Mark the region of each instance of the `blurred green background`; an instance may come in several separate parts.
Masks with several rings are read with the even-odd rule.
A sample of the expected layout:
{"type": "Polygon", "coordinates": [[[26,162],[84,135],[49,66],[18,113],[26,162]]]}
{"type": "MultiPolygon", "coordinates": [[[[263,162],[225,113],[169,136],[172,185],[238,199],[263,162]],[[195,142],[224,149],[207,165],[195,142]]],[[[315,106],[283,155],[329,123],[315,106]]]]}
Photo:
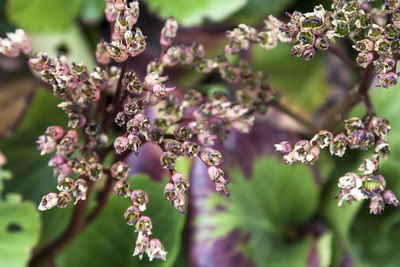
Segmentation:
{"type": "MultiPolygon", "coordinates": [[[[226,141],[224,153],[228,158],[224,167],[229,174],[231,197],[227,199],[214,193],[205,171],[197,162],[181,161],[177,169],[191,176],[190,204],[185,215],[178,214],[163,197],[163,183],[155,178],[163,173],[147,173],[134,175],[131,180],[133,187],[146,190],[150,197],[148,214],[153,219],[154,233],[162,241],[168,253],[167,262],[141,260],[132,256],[137,234],[124,222],[123,213],[130,203],[112,196],[102,215],[57,258],[57,266],[211,266],[313,266],[400,266],[400,255],[397,251],[400,243],[400,214],[398,209],[387,207],[381,216],[369,215],[367,202],[338,207],[334,196],[338,194],[337,178],[349,171],[356,171],[363,155],[353,152],[340,159],[334,159],[323,153],[316,167],[287,166],[271,152],[273,144],[287,138],[296,140],[301,134],[290,121],[283,123],[274,114],[259,118],[260,123],[249,136],[235,134],[226,141]]],[[[42,196],[55,189],[56,181],[47,165],[50,156],[40,156],[35,147],[35,141],[49,125],[67,126],[66,116],[55,106],[61,101],[44,89],[24,61],[0,57],[0,149],[8,158],[7,164],[0,168],[0,267],[26,266],[34,250],[58,237],[68,222],[72,209],[55,209],[40,213],[35,209],[42,196]]],[[[144,71],[146,64],[159,53],[158,37],[164,20],[173,15],[181,24],[178,41],[189,43],[194,40],[204,43],[212,54],[224,47],[223,32],[243,22],[259,28],[268,13],[284,19],[286,11],[311,11],[317,1],[305,0],[147,0],[141,2],[141,14],[138,25],[148,37],[148,48],[146,55],[133,63],[135,69],[144,71]]],[[[70,60],[82,61],[92,68],[95,64],[93,53],[98,40],[109,35],[109,28],[103,18],[104,0],[0,0],[0,37],[20,26],[31,35],[34,50],[47,52],[52,55],[65,52],[70,60]]],[[[336,69],[345,68],[329,55],[318,55],[309,63],[290,57],[290,45],[283,44],[271,52],[254,47],[246,56],[256,68],[269,74],[273,89],[284,92],[284,101],[305,116],[316,119],[326,98],[340,97],[340,92],[353,87],[353,77],[346,72],[338,73],[336,69]]],[[[400,116],[400,89],[398,85],[389,90],[373,89],[372,96],[378,115],[388,118],[393,128],[389,138],[393,154],[382,164],[381,171],[387,181],[388,187],[400,196],[400,116]]],[[[168,72],[179,87],[211,90],[227,87],[214,77],[204,78],[188,69],[168,72]]],[[[128,160],[135,168],[147,164],[158,164],[157,160],[128,160]]],[[[361,116],[366,112],[358,106],[352,113],[361,116]]],[[[342,43],[343,49],[354,59],[348,44],[342,43]]],[[[330,2],[323,0],[322,4],[328,9],[330,2]]],[[[88,205],[95,206],[94,199],[88,205]]]]}

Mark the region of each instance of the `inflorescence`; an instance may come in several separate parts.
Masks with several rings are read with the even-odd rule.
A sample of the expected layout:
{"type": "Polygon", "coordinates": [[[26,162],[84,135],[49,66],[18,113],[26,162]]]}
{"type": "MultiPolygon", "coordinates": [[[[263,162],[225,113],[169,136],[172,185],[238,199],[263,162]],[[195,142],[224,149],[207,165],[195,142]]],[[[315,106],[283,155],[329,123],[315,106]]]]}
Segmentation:
{"type": "MultiPolygon", "coordinates": [[[[279,95],[271,91],[266,74],[253,70],[248,61],[241,59],[236,63],[231,63],[225,54],[236,54],[256,43],[267,50],[277,47],[279,42],[294,43],[291,55],[309,60],[315,56],[316,52],[330,49],[336,38],[349,38],[358,54],[355,61],[361,69],[373,66],[377,77],[377,86],[389,87],[396,84],[398,75],[395,71],[400,47],[400,4],[396,1],[387,1],[379,8],[374,8],[369,1],[333,1],[331,11],[327,11],[320,5],[315,7],[313,12],[307,13],[293,12],[286,23],[270,15],[261,30],[242,24],[226,33],[229,43],[220,54],[211,58],[206,56],[205,47],[200,43],[182,44],[174,42],[179,24],[172,18],[167,20],[161,32],[160,43],[162,47],[160,57],[148,63],[145,77],[139,77],[134,69],[128,69],[127,61],[146,51],[146,37],[138,27],[134,28],[139,16],[139,5],[137,1],[115,0],[106,0],[105,17],[112,27],[112,33],[109,41],[99,41],[95,54],[98,65],[91,72],[83,62],[69,62],[63,54],[51,59],[45,52],[32,52],[29,39],[23,30],[19,29],[0,40],[0,51],[4,56],[17,57],[22,54],[28,58],[29,66],[40,74],[41,78],[62,101],[58,106],[68,115],[68,129],[51,125],[37,141],[37,148],[44,154],[54,153],[48,164],[54,168],[58,193],[52,192],[43,197],[38,208],[43,211],[55,207],[64,208],[72,203],[76,205],[87,199],[95,182],[107,178],[117,196],[130,199],[131,205],[124,214],[127,224],[133,226],[138,234],[134,254],[141,258],[146,252],[150,260],[154,258],[165,260],[167,254],[161,242],[152,235],[152,220],[144,214],[149,198],[145,190],[131,189],[127,179],[131,168],[123,161],[130,152],[140,155],[140,147],[149,142],[161,149],[160,165],[169,172],[169,182],[165,185],[164,196],[180,212],[184,212],[185,196],[190,186],[189,179],[175,169],[176,162],[180,157],[194,158],[198,157],[208,169],[208,174],[217,191],[229,195],[224,171],[219,167],[223,161],[221,153],[211,147],[218,141],[225,140],[232,129],[245,133],[249,132],[254,122],[256,113],[264,114],[268,106],[279,101],[279,95]],[[174,92],[177,88],[168,86],[168,76],[164,74],[164,68],[178,65],[193,66],[197,72],[207,74],[215,70],[227,84],[235,84],[239,89],[234,97],[218,91],[208,98],[195,90],[187,90],[182,98],[174,92]],[[114,140],[109,140],[109,131],[114,123],[123,133],[114,140]],[[115,151],[115,159],[110,167],[103,162],[111,151],[115,151]],[[149,108],[157,115],[151,120],[148,115],[149,108]],[[112,91],[112,103],[107,102],[107,96],[112,91]]],[[[379,214],[383,209],[385,202],[397,206],[399,202],[391,190],[386,190],[386,181],[379,173],[379,160],[387,157],[390,150],[386,137],[390,129],[388,120],[374,116],[367,116],[363,119],[351,118],[345,122],[345,129],[334,135],[323,129],[310,140],[302,140],[293,145],[285,141],[275,146],[277,150],[282,152],[286,163],[300,162],[312,165],[318,158],[321,149],[328,148],[331,154],[342,157],[347,148],[365,151],[374,146],[374,154],[366,159],[360,167],[361,176],[356,173],[348,173],[339,179],[339,206],[345,200],[349,202],[370,199],[371,213],[379,214]]]]}

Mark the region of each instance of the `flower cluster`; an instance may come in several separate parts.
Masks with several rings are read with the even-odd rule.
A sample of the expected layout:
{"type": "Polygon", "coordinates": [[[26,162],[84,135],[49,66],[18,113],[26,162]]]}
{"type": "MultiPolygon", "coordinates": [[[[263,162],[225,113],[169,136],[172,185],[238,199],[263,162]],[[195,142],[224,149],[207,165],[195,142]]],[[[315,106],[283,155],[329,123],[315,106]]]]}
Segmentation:
{"type": "MultiPolygon", "coordinates": [[[[254,72],[247,60],[231,63],[225,55],[228,51],[224,51],[213,58],[207,58],[204,46],[198,43],[186,44],[174,43],[179,26],[173,18],[167,20],[161,32],[160,43],[162,48],[160,57],[148,63],[145,77],[141,77],[126,64],[130,58],[137,56],[146,50],[146,38],[139,28],[132,29],[139,16],[139,5],[137,1],[107,0],[105,11],[107,21],[111,24],[112,33],[109,41],[101,40],[96,47],[96,59],[99,64],[91,72],[83,62],[70,62],[66,56],[49,57],[45,52],[31,52],[29,40],[22,30],[7,34],[9,39],[1,39],[0,50],[3,55],[15,57],[22,51],[28,58],[29,67],[40,73],[41,78],[62,101],[58,106],[68,115],[68,130],[58,126],[49,126],[36,143],[42,155],[53,153],[48,165],[54,167],[54,175],[57,179],[57,193],[52,192],[44,196],[38,210],[46,210],[57,206],[64,209],[74,198],[74,206],[87,199],[95,182],[102,179],[107,179],[103,195],[112,190],[119,197],[130,198],[132,205],[126,211],[124,216],[128,224],[134,226],[138,236],[134,253],[140,257],[146,252],[150,259],[165,259],[167,253],[158,239],[153,238],[151,218],[143,215],[148,201],[147,193],[139,189],[131,189],[128,180],[129,166],[122,162],[131,151],[139,155],[140,147],[147,142],[161,148],[160,165],[169,172],[170,180],[165,186],[164,197],[183,214],[186,194],[190,185],[189,179],[175,169],[175,164],[180,157],[200,158],[207,168],[210,179],[217,191],[229,195],[224,171],[219,167],[223,163],[221,152],[211,148],[216,142],[225,140],[232,129],[246,133],[250,131],[255,119],[254,112],[265,113],[269,102],[278,100],[278,96],[270,91],[266,75],[260,71],[254,72]],[[189,64],[200,73],[218,72],[223,80],[230,84],[236,84],[242,88],[233,98],[225,93],[216,91],[210,98],[194,90],[188,90],[182,97],[174,93],[175,87],[168,85],[169,80],[163,68],[189,64]],[[120,127],[122,134],[109,143],[109,132],[113,123],[120,127]],[[110,168],[105,162],[105,158],[114,149],[116,156],[110,168]],[[121,67],[112,66],[112,60],[121,63],[121,67]],[[106,96],[113,91],[111,104],[106,96]],[[149,112],[157,115],[150,118],[149,112]]],[[[278,29],[281,23],[272,17],[266,22],[267,30],[283,36],[278,29]]],[[[253,29],[244,27],[242,31],[248,31],[248,39],[253,29]]],[[[262,32],[258,38],[263,38],[272,33],[262,32]]],[[[85,222],[93,220],[90,215],[85,222]]],[[[96,216],[97,208],[92,215],[96,216]]],[[[235,38],[233,33],[229,38],[235,38]]]]}
{"type": "Polygon", "coordinates": [[[26,55],[30,53],[31,49],[32,49],[30,41],[26,33],[21,29],[17,29],[14,33],[7,33],[7,38],[0,38],[0,53],[5,56],[10,57],[18,57],[22,50],[22,53],[26,55]]]}
{"type": "Polygon", "coordinates": [[[367,199],[371,199],[371,213],[378,214],[384,209],[384,198],[387,203],[397,206],[398,202],[394,194],[390,190],[386,190],[386,182],[383,176],[378,174],[379,168],[379,158],[386,159],[390,152],[390,147],[387,141],[387,136],[391,129],[388,121],[384,118],[372,116],[371,118],[367,117],[363,120],[356,117],[351,118],[345,121],[344,129],[335,135],[328,131],[322,130],[310,140],[301,140],[292,146],[287,140],[275,145],[275,149],[284,154],[283,158],[287,164],[291,164],[295,162],[300,162],[312,165],[317,161],[321,149],[329,148],[330,154],[341,157],[345,154],[347,148],[366,151],[373,147],[373,155],[365,159],[358,169],[362,174],[362,177],[355,173],[348,173],[339,179],[338,187],[342,189],[338,196],[340,200],[338,205],[341,206],[344,200],[349,202],[367,199]]]}

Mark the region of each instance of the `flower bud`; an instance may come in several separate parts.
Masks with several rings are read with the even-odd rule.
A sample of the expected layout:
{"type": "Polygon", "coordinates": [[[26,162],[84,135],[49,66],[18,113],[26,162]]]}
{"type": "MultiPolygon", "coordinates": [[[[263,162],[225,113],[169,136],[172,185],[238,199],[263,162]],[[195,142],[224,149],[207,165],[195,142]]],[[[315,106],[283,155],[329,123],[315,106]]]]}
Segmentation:
{"type": "Polygon", "coordinates": [[[121,197],[125,197],[123,198],[129,197],[130,193],[130,191],[129,184],[124,180],[117,180],[117,181],[114,186],[114,191],[115,195],[121,197]]]}
{"type": "Polygon", "coordinates": [[[365,53],[364,52],[360,52],[357,57],[356,59],[356,63],[361,67],[363,68],[367,68],[369,64],[373,61],[374,55],[373,57],[373,53],[369,52],[365,53]]]}
{"type": "Polygon", "coordinates": [[[58,166],[66,162],[65,158],[62,156],[58,154],[55,154],[50,160],[48,164],[50,166],[58,166]]]}
{"type": "Polygon", "coordinates": [[[171,17],[165,23],[164,27],[162,28],[160,40],[160,44],[165,47],[167,47],[171,45],[176,35],[178,28],[178,23],[173,19],[175,18],[171,17]]]}
{"type": "Polygon", "coordinates": [[[368,39],[364,39],[357,41],[352,47],[356,50],[360,52],[364,52],[364,53],[372,51],[374,48],[374,42],[368,39]]]}
{"type": "Polygon", "coordinates": [[[333,137],[332,133],[328,131],[324,130],[322,130],[311,139],[310,143],[315,146],[319,146],[322,150],[323,149],[331,144],[333,137]]]}
{"type": "Polygon", "coordinates": [[[45,135],[41,135],[43,136],[39,136],[39,138],[36,142],[37,146],[37,150],[41,150],[41,155],[52,153],[56,148],[56,142],[51,138],[45,135]]]}
{"type": "Polygon", "coordinates": [[[76,180],[74,185],[75,189],[75,191],[73,191],[73,195],[75,196],[75,201],[74,205],[80,200],[86,200],[86,194],[88,190],[88,188],[87,184],[85,180],[80,178],[76,180]]]}
{"type": "Polygon", "coordinates": [[[197,71],[206,74],[210,73],[214,68],[214,63],[211,59],[205,58],[200,59],[202,60],[197,60],[194,65],[194,67],[196,70],[197,71]]]}
{"type": "Polygon", "coordinates": [[[331,155],[335,155],[339,157],[342,157],[344,154],[346,150],[347,142],[347,138],[345,134],[341,133],[337,134],[330,145],[330,151],[331,155]]]}
{"type": "Polygon", "coordinates": [[[358,170],[363,172],[364,175],[369,175],[373,173],[378,170],[379,166],[379,161],[377,158],[373,157],[368,157],[370,158],[366,158],[360,166],[358,170]]]}
{"type": "Polygon", "coordinates": [[[168,169],[174,169],[175,167],[176,159],[174,155],[170,152],[163,152],[160,157],[160,163],[163,168],[168,169]]]}
{"type": "Polygon", "coordinates": [[[197,156],[200,150],[200,146],[194,142],[186,141],[182,144],[182,147],[184,151],[185,156],[190,157],[188,158],[193,158],[197,156]]]}
{"type": "Polygon", "coordinates": [[[46,53],[42,52],[37,52],[39,53],[36,53],[32,56],[29,59],[28,63],[31,68],[37,71],[42,71],[48,69],[49,61],[50,60],[46,53]]]}
{"type": "Polygon", "coordinates": [[[90,74],[87,68],[82,62],[80,63],[71,62],[72,67],[71,72],[74,76],[78,77],[76,78],[81,82],[85,82],[89,80],[90,74]]]}
{"type": "Polygon", "coordinates": [[[130,170],[130,166],[121,161],[117,161],[119,162],[114,163],[111,168],[111,176],[116,179],[121,180],[125,180],[128,176],[130,170]]]}
{"type": "MultiPolygon", "coordinates": [[[[128,116],[133,116],[137,114],[141,110],[139,105],[137,101],[129,101],[124,107],[124,113],[128,116]]],[[[130,122],[133,123],[133,122],[134,121],[130,122]]],[[[129,130],[128,131],[129,133],[129,130]]]]}
{"type": "Polygon", "coordinates": [[[311,148],[311,145],[309,141],[305,140],[299,140],[295,145],[293,151],[293,155],[296,160],[301,162],[304,163],[306,159],[306,157],[309,152],[311,148]]]}
{"type": "Polygon", "coordinates": [[[122,62],[127,60],[128,58],[128,54],[126,50],[126,46],[120,41],[113,41],[110,43],[106,43],[106,48],[111,58],[118,62],[122,62]]]}
{"type": "Polygon", "coordinates": [[[167,141],[165,145],[165,149],[170,152],[176,157],[184,156],[183,155],[183,150],[182,146],[180,142],[173,140],[169,140],[171,141],[167,141]]]}
{"type": "Polygon", "coordinates": [[[59,208],[65,208],[72,202],[72,198],[69,192],[61,192],[60,194],[59,192],[57,206],[59,208]]]}
{"type": "Polygon", "coordinates": [[[124,112],[119,112],[116,114],[115,121],[114,119],[115,124],[119,126],[119,127],[123,127],[121,126],[125,125],[126,121],[126,117],[124,112]]]}
{"type": "Polygon", "coordinates": [[[214,184],[217,192],[223,191],[226,196],[229,196],[229,192],[227,190],[226,186],[228,183],[228,181],[224,178],[224,174],[223,170],[214,166],[212,166],[208,168],[208,174],[210,179],[214,184]]]}
{"type": "Polygon", "coordinates": [[[73,191],[75,188],[75,181],[72,179],[68,177],[62,177],[58,180],[57,189],[61,192],[66,192],[73,191]]]}
{"type": "Polygon", "coordinates": [[[90,179],[94,181],[96,181],[103,177],[103,166],[99,163],[93,163],[89,165],[89,170],[88,174],[90,179]]]}
{"type": "Polygon", "coordinates": [[[320,148],[317,146],[312,146],[312,147],[306,156],[305,163],[311,165],[312,165],[318,160],[320,152],[320,148]]]}
{"type": "Polygon", "coordinates": [[[149,237],[151,233],[151,231],[143,232],[139,231],[137,241],[136,239],[136,244],[133,255],[134,256],[138,255],[139,259],[141,260],[145,251],[146,251],[149,245],[149,237]]]}
{"type": "Polygon", "coordinates": [[[103,65],[107,65],[110,63],[111,59],[111,58],[107,50],[106,42],[102,41],[97,44],[96,49],[95,56],[96,54],[96,59],[98,63],[103,65]]]}
{"type": "Polygon", "coordinates": [[[134,71],[130,71],[125,73],[122,80],[122,84],[123,88],[127,90],[129,93],[138,95],[139,94],[142,92],[142,86],[141,82],[134,71]]]}
{"type": "Polygon", "coordinates": [[[372,196],[376,194],[380,193],[384,191],[386,187],[386,182],[383,176],[381,175],[375,175],[371,176],[363,176],[362,179],[363,180],[362,189],[363,193],[364,193],[371,197],[372,196]]]}
{"type": "Polygon", "coordinates": [[[391,44],[389,40],[385,39],[380,39],[375,42],[374,50],[380,55],[389,55],[391,52],[391,44]]]}
{"type": "Polygon", "coordinates": [[[42,198],[42,199],[38,207],[38,210],[42,211],[50,209],[57,205],[58,201],[58,195],[55,193],[50,193],[46,195],[42,198]]]}
{"type": "Polygon", "coordinates": [[[350,171],[343,176],[339,178],[338,188],[347,189],[358,188],[362,186],[362,182],[359,175],[350,171]]]}
{"type": "Polygon", "coordinates": [[[378,140],[376,143],[374,152],[380,156],[384,159],[387,159],[387,157],[390,153],[390,145],[384,140],[378,140]]]}
{"type": "Polygon", "coordinates": [[[190,184],[187,178],[185,178],[183,174],[178,172],[177,172],[172,175],[172,180],[177,189],[178,190],[186,193],[188,189],[190,186],[190,184]]]}
{"type": "Polygon", "coordinates": [[[395,194],[390,190],[386,190],[383,195],[384,201],[388,204],[392,205],[396,207],[399,206],[399,202],[395,194]]]}
{"type": "Polygon", "coordinates": [[[131,57],[134,57],[142,53],[146,48],[146,42],[145,40],[146,38],[138,27],[137,29],[136,27],[135,32],[129,31],[125,32],[124,37],[125,38],[127,51],[131,57]]]}
{"type": "Polygon", "coordinates": [[[378,80],[376,84],[377,87],[382,87],[387,88],[393,86],[397,84],[398,74],[394,72],[388,72],[390,73],[383,74],[379,74],[378,76],[378,80]]]}
{"type": "Polygon", "coordinates": [[[137,222],[141,214],[140,210],[135,206],[132,206],[128,207],[124,214],[124,217],[128,225],[135,225],[137,222]]]}
{"type": "Polygon", "coordinates": [[[138,189],[140,190],[136,190],[132,191],[130,198],[133,205],[134,205],[139,208],[140,211],[142,212],[146,210],[146,204],[148,203],[149,199],[148,195],[145,191],[138,189]]]}
{"type": "Polygon", "coordinates": [[[117,154],[121,154],[122,153],[129,148],[129,141],[126,137],[122,136],[118,137],[117,137],[114,142],[114,147],[117,154]]]}
{"type": "Polygon", "coordinates": [[[370,211],[370,214],[374,214],[377,215],[381,214],[384,209],[385,205],[383,197],[380,195],[376,195],[371,198],[369,207],[370,211]]]}
{"type": "Polygon", "coordinates": [[[164,188],[164,196],[167,201],[170,201],[173,206],[178,209],[180,213],[184,213],[183,206],[186,202],[183,194],[180,192],[178,190],[172,183],[167,183],[164,188]]]}
{"type": "Polygon", "coordinates": [[[149,257],[149,261],[151,261],[155,258],[156,259],[161,259],[164,261],[166,261],[166,257],[167,253],[164,248],[159,239],[156,239],[152,238],[146,251],[149,257]]]}
{"type": "Polygon", "coordinates": [[[389,121],[384,118],[373,117],[370,122],[370,126],[372,131],[375,135],[375,136],[380,138],[381,139],[386,140],[387,136],[391,129],[389,121]]]}
{"type": "Polygon", "coordinates": [[[210,148],[206,148],[200,152],[200,157],[205,164],[209,166],[218,165],[220,165],[223,161],[221,153],[218,151],[210,148]]]}
{"type": "Polygon", "coordinates": [[[135,228],[135,232],[142,232],[146,235],[148,236],[151,235],[152,226],[152,222],[151,219],[147,216],[141,216],[136,224],[135,228]]]}

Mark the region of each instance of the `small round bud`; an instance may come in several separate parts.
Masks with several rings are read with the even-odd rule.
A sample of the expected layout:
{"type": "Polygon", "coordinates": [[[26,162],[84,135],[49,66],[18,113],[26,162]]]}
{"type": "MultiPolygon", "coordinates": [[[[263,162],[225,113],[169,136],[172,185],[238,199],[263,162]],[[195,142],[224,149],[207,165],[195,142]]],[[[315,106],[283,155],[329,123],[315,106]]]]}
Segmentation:
{"type": "Polygon", "coordinates": [[[59,192],[57,206],[59,208],[65,208],[72,202],[72,198],[69,192],[61,192],[60,194],[59,192]]]}
{"type": "Polygon", "coordinates": [[[120,180],[124,180],[128,177],[130,169],[130,166],[121,161],[117,161],[119,162],[114,163],[111,168],[111,176],[116,179],[120,180]]]}
{"type": "Polygon", "coordinates": [[[377,158],[373,157],[367,157],[359,167],[358,170],[362,172],[363,172],[364,175],[369,175],[373,173],[378,170],[379,164],[379,162],[377,158]]]}
{"type": "Polygon", "coordinates": [[[114,186],[114,192],[116,196],[121,197],[125,197],[123,198],[129,197],[130,193],[130,191],[129,184],[124,180],[117,180],[117,181],[114,186]]]}
{"type": "Polygon", "coordinates": [[[140,190],[136,190],[132,191],[130,198],[133,205],[137,206],[141,212],[142,212],[146,210],[146,204],[148,203],[149,199],[148,195],[145,191],[138,189],[140,190]]]}
{"type": "Polygon", "coordinates": [[[200,146],[194,142],[186,141],[182,144],[182,147],[184,151],[185,156],[190,157],[188,158],[193,158],[197,156],[200,150],[200,146]]]}
{"type": "Polygon", "coordinates": [[[175,167],[176,159],[174,155],[170,152],[163,152],[160,157],[160,163],[163,168],[168,169],[174,169],[175,167]]]}
{"type": "Polygon", "coordinates": [[[390,190],[386,190],[383,195],[384,201],[388,204],[390,204],[396,207],[399,206],[399,202],[395,194],[390,190]]]}
{"type": "Polygon", "coordinates": [[[135,225],[137,222],[141,214],[140,210],[135,206],[132,206],[128,207],[124,214],[124,217],[128,225],[135,225]]]}
{"type": "Polygon", "coordinates": [[[129,148],[129,141],[126,137],[122,136],[118,137],[117,137],[114,142],[114,147],[117,154],[121,154],[122,153],[129,148]]]}
{"type": "Polygon", "coordinates": [[[63,178],[59,179],[57,186],[57,190],[61,191],[62,192],[69,192],[74,190],[75,188],[75,181],[72,179],[68,177],[61,177],[63,178]]]}
{"type": "Polygon", "coordinates": [[[342,133],[338,133],[334,138],[331,144],[330,145],[330,151],[331,155],[335,155],[339,157],[342,157],[344,154],[346,150],[347,144],[347,136],[344,134],[342,133]]]}
{"type": "Polygon", "coordinates": [[[135,232],[140,232],[147,233],[149,236],[151,233],[152,227],[152,223],[151,219],[147,216],[141,216],[136,224],[136,227],[135,232]]]}
{"type": "Polygon", "coordinates": [[[42,197],[42,199],[38,207],[38,210],[42,211],[50,209],[57,205],[58,201],[58,194],[54,193],[50,193],[42,197]]]}
{"type": "Polygon", "coordinates": [[[103,177],[103,166],[99,163],[93,163],[89,165],[89,169],[88,174],[90,179],[94,181],[96,181],[103,177]]]}
{"type": "Polygon", "coordinates": [[[377,215],[381,214],[384,209],[385,205],[383,197],[380,195],[376,195],[371,198],[369,207],[370,211],[370,214],[374,214],[377,215]]]}

